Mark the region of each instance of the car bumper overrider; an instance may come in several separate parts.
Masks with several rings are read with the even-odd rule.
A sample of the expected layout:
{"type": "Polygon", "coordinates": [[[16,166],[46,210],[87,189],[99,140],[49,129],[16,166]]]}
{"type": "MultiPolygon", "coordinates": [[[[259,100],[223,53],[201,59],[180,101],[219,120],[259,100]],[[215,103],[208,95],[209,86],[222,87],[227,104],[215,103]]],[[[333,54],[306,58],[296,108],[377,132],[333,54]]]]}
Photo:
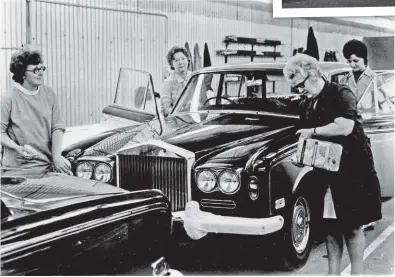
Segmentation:
{"type": "Polygon", "coordinates": [[[179,221],[183,221],[184,228],[187,234],[191,239],[198,240],[210,233],[234,234],[247,235],[264,235],[278,231],[283,227],[284,221],[283,217],[279,215],[267,218],[247,218],[216,215],[208,212],[200,211],[199,204],[195,201],[191,201],[186,204],[185,212],[181,212],[173,213],[174,220],[179,221]]]}

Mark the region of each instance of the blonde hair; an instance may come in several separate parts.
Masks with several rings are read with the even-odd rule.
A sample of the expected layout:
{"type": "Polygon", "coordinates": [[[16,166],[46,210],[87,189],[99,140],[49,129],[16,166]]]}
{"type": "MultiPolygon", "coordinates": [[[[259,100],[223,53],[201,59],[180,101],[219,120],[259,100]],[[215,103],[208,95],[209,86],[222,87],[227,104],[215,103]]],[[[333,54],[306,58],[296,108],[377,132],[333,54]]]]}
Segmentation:
{"type": "Polygon", "coordinates": [[[288,81],[293,82],[293,80],[298,73],[303,78],[307,78],[308,76],[315,77],[319,77],[324,76],[319,66],[319,62],[314,58],[308,55],[298,53],[287,61],[283,69],[284,76],[288,81]]]}

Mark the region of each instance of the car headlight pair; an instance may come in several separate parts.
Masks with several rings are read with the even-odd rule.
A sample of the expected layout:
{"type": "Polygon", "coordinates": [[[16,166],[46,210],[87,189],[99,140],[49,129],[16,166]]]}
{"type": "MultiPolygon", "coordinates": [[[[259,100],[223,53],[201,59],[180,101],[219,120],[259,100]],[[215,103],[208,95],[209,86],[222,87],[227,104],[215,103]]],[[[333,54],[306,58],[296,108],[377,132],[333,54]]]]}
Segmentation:
{"type": "Polygon", "coordinates": [[[102,162],[93,163],[88,161],[84,161],[77,164],[75,174],[78,177],[86,179],[92,179],[103,182],[110,182],[112,179],[113,171],[112,166],[106,163],[102,162]]]}
{"type": "Polygon", "coordinates": [[[236,192],[240,187],[240,183],[239,176],[234,172],[229,170],[225,170],[221,172],[217,175],[217,174],[210,170],[202,170],[197,173],[196,177],[196,181],[198,188],[202,191],[206,193],[212,192],[218,188],[221,191],[226,194],[232,194],[236,192]]]}

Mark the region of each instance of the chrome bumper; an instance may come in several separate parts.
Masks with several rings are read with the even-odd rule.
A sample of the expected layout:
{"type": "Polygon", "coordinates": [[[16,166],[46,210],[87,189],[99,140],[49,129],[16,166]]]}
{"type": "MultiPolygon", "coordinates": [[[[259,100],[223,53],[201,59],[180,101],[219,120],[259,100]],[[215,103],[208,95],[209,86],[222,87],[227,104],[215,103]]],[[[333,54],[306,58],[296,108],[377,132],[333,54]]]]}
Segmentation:
{"type": "Polygon", "coordinates": [[[235,234],[248,235],[264,235],[275,232],[281,229],[284,224],[284,220],[282,216],[277,216],[266,218],[248,218],[224,216],[217,215],[199,210],[199,205],[196,201],[189,201],[184,212],[177,212],[173,213],[173,220],[178,221],[182,221],[184,224],[184,229],[190,238],[196,240],[200,239],[209,233],[235,234]]]}

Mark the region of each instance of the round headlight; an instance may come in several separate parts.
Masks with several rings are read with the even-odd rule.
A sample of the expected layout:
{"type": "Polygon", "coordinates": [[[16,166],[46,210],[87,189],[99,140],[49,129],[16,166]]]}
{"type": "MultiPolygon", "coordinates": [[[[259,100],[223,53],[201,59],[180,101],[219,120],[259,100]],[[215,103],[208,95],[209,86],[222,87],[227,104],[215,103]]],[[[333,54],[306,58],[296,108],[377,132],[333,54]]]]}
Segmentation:
{"type": "Polygon", "coordinates": [[[236,192],[238,190],[240,183],[237,174],[231,171],[225,171],[221,173],[219,177],[219,187],[223,193],[231,194],[236,192]]]}
{"type": "Polygon", "coordinates": [[[84,161],[79,163],[76,168],[76,176],[82,178],[87,179],[91,179],[93,171],[92,165],[88,162],[84,161]]]}
{"type": "Polygon", "coordinates": [[[214,173],[208,170],[201,170],[197,175],[196,181],[199,189],[204,192],[209,192],[213,190],[216,184],[216,177],[214,173]]]}
{"type": "Polygon", "coordinates": [[[112,169],[110,165],[104,163],[100,163],[94,168],[94,172],[93,175],[95,180],[103,182],[107,182],[111,181],[112,177],[112,169]]]}

